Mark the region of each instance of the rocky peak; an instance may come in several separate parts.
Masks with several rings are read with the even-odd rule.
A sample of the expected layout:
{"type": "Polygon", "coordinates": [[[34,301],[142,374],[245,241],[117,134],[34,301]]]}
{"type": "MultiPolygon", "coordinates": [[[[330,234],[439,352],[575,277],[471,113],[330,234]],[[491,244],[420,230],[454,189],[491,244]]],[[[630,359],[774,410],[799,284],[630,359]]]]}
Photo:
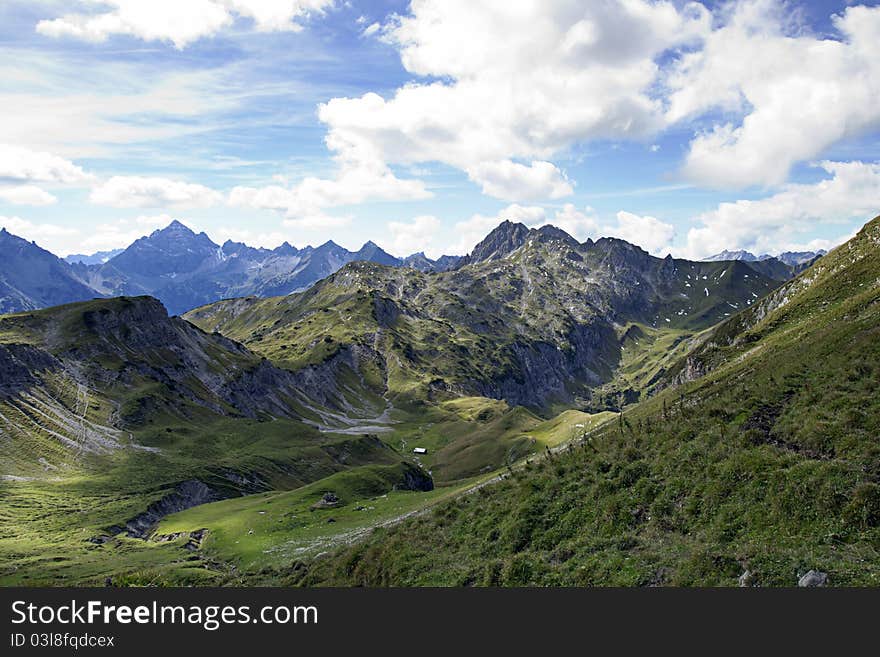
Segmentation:
{"type": "Polygon", "coordinates": [[[178,221],[174,221],[165,228],[155,231],[148,236],[137,240],[123,252],[110,260],[108,264],[120,270],[143,276],[159,276],[192,272],[200,267],[206,258],[215,258],[220,247],[211,241],[204,232],[197,234],[178,221]]]}
{"type": "Polygon", "coordinates": [[[298,254],[299,250],[295,247],[291,245],[288,241],[286,241],[272,251],[278,255],[289,256],[298,254]]]}
{"type": "Polygon", "coordinates": [[[387,253],[372,241],[367,241],[354,255],[354,259],[359,260],[365,260],[393,266],[400,265],[401,260],[387,253]]]}
{"type": "Polygon", "coordinates": [[[539,241],[546,242],[555,240],[560,241],[577,250],[581,245],[572,236],[565,231],[553,225],[547,224],[534,231],[539,241]]]}
{"type": "Polygon", "coordinates": [[[458,264],[458,268],[470,263],[480,262],[500,259],[518,249],[524,244],[530,233],[530,229],[521,223],[515,223],[505,220],[485,237],[472,251],[469,255],[462,258],[458,264]]]}

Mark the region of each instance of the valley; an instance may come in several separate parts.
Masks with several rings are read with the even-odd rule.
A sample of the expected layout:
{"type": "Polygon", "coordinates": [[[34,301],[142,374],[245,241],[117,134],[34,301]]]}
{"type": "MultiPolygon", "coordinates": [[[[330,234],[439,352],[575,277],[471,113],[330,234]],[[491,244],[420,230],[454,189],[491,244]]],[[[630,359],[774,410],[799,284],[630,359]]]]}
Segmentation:
{"type": "Polygon", "coordinates": [[[785,584],[799,567],[826,567],[840,583],[867,583],[877,574],[877,555],[876,348],[880,220],[874,219],[853,240],[798,271],[737,260],[701,262],[655,257],[620,239],[579,242],[559,229],[502,222],[466,257],[443,272],[354,259],[295,294],[242,296],[201,305],[178,317],[151,296],[117,296],[0,315],[0,563],[0,583],[32,585],[364,584],[373,585],[550,584],[734,584],[745,569],[765,584],[785,584]],[[770,548],[769,531],[787,534],[770,548]]]}

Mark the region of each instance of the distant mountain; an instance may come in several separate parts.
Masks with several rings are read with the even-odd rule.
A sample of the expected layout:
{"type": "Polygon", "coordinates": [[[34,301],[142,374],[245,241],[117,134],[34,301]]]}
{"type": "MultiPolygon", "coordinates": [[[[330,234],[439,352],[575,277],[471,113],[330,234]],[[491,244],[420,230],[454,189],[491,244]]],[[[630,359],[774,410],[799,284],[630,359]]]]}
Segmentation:
{"type": "Polygon", "coordinates": [[[441,272],[453,269],[461,261],[461,256],[455,256],[443,255],[436,260],[432,260],[426,256],[423,252],[419,252],[406,257],[402,261],[402,265],[419,271],[428,272],[441,272]]]}
{"type": "Polygon", "coordinates": [[[790,265],[803,265],[811,262],[818,257],[826,255],[827,251],[821,249],[817,251],[793,252],[785,252],[776,257],[783,262],[790,265]]]}
{"type": "Polygon", "coordinates": [[[79,279],[73,266],[33,243],[11,234],[4,229],[0,229],[0,314],[30,310],[77,301],[87,300],[101,295],[79,279]]]}
{"type": "Polygon", "coordinates": [[[74,254],[66,256],[64,259],[67,263],[72,264],[97,265],[104,264],[112,258],[122,253],[123,249],[116,249],[108,251],[100,251],[90,255],[82,254],[74,254]]]}
{"type": "MultiPolygon", "coordinates": [[[[390,254],[370,240],[357,251],[350,251],[332,241],[313,247],[297,248],[286,242],[275,249],[255,248],[240,242],[227,241],[222,246],[215,243],[203,232],[197,233],[175,219],[166,227],[137,240],[124,250],[74,255],[61,260],[31,244],[42,253],[43,269],[33,267],[30,261],[13,267],[14,255],[6,257],[2,265],[8,272],[0,283],[3,296],[0,311],[7,312],[39,308],[55,304],[98,297],[151,295],[159,299],[173,315],[223,299],[249,296],[266,297],[281,296],[304,290],[333,274],[352,261],[364,261],[397,268],[403,267],[423,272],[443,272],[473,264],[500,260],[517,251],[531,238],[540,243],[555,241],[566,245],[576,253],[580,247],[606,249],[608,262],[621,262],[630,259],[643,260],[648,254],[625,241],[605,238],[580,245],[573,237],[551,225],[532,230],[521,223],[504,221],[492,231],[465,257],[443,256],[434,261],[420,252],[401,259],[390,254]],[[47,279],[49,265],[55,273],[47,279]]],[[[725,251],[709,258],[708,262],[743,261],[756,272],[776,281],[787,281],[824,252],[791,252],[781,254],[778,259],[768,255],[755,256],[747,251],[725,251]]],[[[0,257],[6,254],[0,246],[0,257]]]]}
{"type": "MultiPolygon", "coordinates": [[[[297,248],[286,242],[275,249],[255,248],[239,242],[226,241],[222,246],[216,244],[204,233],[197,234],[180,222],[174,221],[166,227],[136,241],[126,249],[100,264],[78,265],[77,275],[105,296],[121,296],[151,295],[159,298],[172,314],[179,314],[196,307],[225,298],[248,296],[280,296],[303,290],[334,273],[347,263],[360,260],[396,267],[406,266],[406,260],[390,255],[370,240],[354,253],[332,241],[313,247],[297,248]]],[[[418,267],[424,271],[436,271],[441,267],[426,258],[418,267]]]]}
{"type": "Polygon", "coordinates": [[[750,252],[743,250],[738,250],[732,251],[724,250],[721,252],[703,259],[708,262],[725,261],[732,261],[737,260],[749,262],[759,261],[759,258],[750,252]]]}
{"type": "Polygon", "coordinates": [[[784,252],[777,256],[773,256],[769,254],[762,254],[758,256],[744,250],[730,251],[726,250],[706,258],[703,260],[709,262],[738,260],[748,262],[757,262],[774,258],[790,266],[796,266],[811,262],[817,258],[827,254],[827,251],[821,249],[817,251],[791,252],[784,252]]]}

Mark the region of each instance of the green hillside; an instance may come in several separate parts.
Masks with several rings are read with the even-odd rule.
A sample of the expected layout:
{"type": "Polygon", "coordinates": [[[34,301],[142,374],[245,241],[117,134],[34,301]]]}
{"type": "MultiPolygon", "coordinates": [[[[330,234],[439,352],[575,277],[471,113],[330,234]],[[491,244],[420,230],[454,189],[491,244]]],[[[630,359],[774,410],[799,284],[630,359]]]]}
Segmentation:
{"type": "Polygon", "coordinates": [[[369,540],[295,570],[276,574],[278,581],[295,584],[392,585],[737,585],[793,586],[810,569],[824,571],[835,585],[877,585],[880,581],[880,288],[880,221],[877,217],[856,236],[776,292],[711,331],[687,358],[671,368],[665,383],[684,382],[631,409],[566,451],[513,471],[508,478],[394,527],[377,530],[369,540]]]}

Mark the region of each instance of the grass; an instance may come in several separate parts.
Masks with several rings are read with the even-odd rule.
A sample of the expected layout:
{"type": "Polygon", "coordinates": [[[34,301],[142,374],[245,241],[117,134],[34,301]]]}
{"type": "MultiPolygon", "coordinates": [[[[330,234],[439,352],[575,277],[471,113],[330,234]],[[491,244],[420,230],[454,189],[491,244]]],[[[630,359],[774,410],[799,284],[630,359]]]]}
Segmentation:
{"type": "Polygon", "coordinates": [[[287,575],[286,583],[352,585],[736,585],[744,571],[761,586],[793,586],[809,568],[828,572],[832,585],[880,585],[880,400],[875,392],[880,384],[880,218],[868,225],[856,239],[836,250],[760,308],[752,308],[716,328],[695,352],[712,367],[702,378],[665,391],[625,412],[618,420],[604,424],[579,445],[517,471],[506,480],[434,508],[433,512],[377,532],[367,541],[341,550],[287,575]]]}

